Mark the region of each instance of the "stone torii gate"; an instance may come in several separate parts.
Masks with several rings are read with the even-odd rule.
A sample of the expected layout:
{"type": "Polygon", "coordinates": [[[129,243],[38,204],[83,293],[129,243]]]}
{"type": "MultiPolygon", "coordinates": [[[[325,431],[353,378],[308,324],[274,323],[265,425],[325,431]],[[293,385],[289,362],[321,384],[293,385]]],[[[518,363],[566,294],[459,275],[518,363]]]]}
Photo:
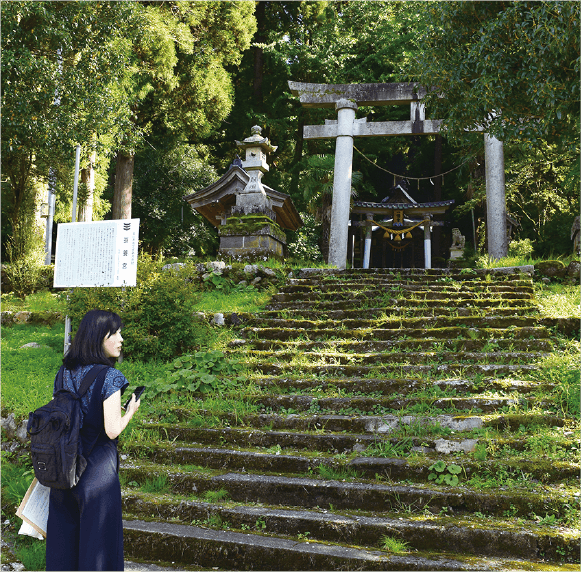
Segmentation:
{"type": "MultiPolygon", "coordinates": [[[[298,96],[303,107],[320,108],[334,108],[337,112],[337,120],[326,120],[325,125],[304,126],[303,139],[335,138],[336,144],[329,252],[329,264],[341,269],[346,267],[353,153],[353,137],[436,134],[440,132],[441,120],[425,120],[425,108],[420,101],[427,91],[417,83],[364,84],[314,84],[288,81],[291,94],[298,96]],[[410,121],[367,122],[366,118],[356,119],[354,115],[359,105],[410,105],[410,121]]],[[[496,259],[507,255],[506,215],[504,178],[504,159],[502,142],[485,133],[485,149],[488,239],[488,253],[496,259]]]]}

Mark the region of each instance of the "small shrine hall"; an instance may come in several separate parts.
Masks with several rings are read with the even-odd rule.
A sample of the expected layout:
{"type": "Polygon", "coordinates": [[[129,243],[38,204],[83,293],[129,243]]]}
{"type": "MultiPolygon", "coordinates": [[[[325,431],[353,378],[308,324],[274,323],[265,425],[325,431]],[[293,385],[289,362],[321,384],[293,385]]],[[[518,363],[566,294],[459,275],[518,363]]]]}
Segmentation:
{"type": "Polygon", "coordinates": [[[454,200],[418,203],[408,192],[407,184],[404,179],[392,188],[389,195],[380,202],[354,201],[351,208],[348,247],[348,258],[352,267],[371,268],[432,268],[431,243],[432,228],[436,226],[444,226],[443,216],[448,208],[454,204],[454,200]]]}

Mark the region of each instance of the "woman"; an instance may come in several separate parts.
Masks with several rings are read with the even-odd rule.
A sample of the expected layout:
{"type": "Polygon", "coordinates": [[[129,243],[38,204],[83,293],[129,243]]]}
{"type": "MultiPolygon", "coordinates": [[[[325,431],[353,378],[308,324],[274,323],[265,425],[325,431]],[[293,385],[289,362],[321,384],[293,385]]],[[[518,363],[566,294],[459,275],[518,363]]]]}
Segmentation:
{"type": "Polygon", "coordinates": [[[80,433],[87,465],[76,486],[67,490],[51,489],[46,544],[46,570],[124,570],[121,493],[118,471],[117,437],[125,428],[141,404],[133,395],[125,413],[121,415],[121,395],[129,383],[121,372],[112,367],[120,354],[122,345],[121,320],[117,314],[93,309],[83,317],[69,350],[63,360],[63,383],[65,388],[77,391],[84,376],[97,364],[106,365],[81,400],[82,420],[80,433]]]}

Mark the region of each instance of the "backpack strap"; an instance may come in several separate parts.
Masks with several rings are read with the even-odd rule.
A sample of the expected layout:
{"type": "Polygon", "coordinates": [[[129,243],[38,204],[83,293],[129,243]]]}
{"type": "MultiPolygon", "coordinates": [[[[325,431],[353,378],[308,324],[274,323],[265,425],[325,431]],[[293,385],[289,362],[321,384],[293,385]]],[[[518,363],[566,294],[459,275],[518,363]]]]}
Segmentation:
{"type": "MultiPolygon", "coordinates": [[[[85,375],[77,392],[78,397],[81,398],[88,390],[97,377],[104,369],[108,369],[109,366],[98,364],[93,366],[89,372],[85,375]]],[[[56,377],[53,395],[58,391],[64,387],[64,381],[63,377],[64,371],[64,364],[59,370],[56,377]]],[[[74,382],[73,387],[74,389],[74,382]]]]}
{"type": "Polygon", "coordinates": [[[88,373],[84,377],[80,387],[78,391],[79,398],[81,398],[88,390],[98,375],[105,369],[109,369],[109,367],[105,365],[94,365],[88,373]]]}
{"type": "Polygon", "coordinates": [[[62,389],[63,389],[64,385],[63,375],[64,371],[64,365],[60,367],[60,368],[55,379],[53,395],[58,391],[62,389]]]}

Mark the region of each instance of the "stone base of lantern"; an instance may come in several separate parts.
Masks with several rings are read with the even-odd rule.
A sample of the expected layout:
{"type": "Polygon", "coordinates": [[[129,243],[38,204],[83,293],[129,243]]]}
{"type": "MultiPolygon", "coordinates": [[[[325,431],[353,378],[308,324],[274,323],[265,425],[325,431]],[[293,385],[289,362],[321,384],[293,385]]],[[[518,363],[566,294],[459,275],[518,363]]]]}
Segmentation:
{"type": "Polygon", "coordinates": [[[220,242],[218,254],[219,258],[228,258],[240,261],[247,261],[251,262],[272,258],[283,259],[286,242],[286,237],[284,233],[276,223],[263,215],[261,216],[230,217],[227,224],[219,228],[220,242]]]}

